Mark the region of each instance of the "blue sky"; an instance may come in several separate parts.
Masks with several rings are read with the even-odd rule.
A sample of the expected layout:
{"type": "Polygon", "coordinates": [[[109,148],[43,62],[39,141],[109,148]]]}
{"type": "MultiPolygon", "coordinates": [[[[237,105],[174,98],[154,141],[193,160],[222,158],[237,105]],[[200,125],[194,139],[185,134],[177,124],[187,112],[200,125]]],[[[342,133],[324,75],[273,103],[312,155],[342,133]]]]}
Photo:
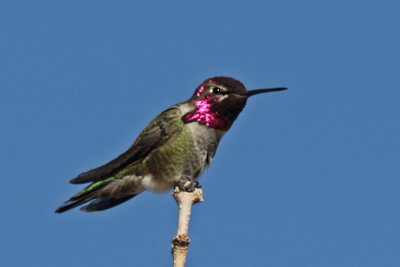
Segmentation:
{"type": "Polygon", "coordinates": [[[0,168],[2,172],[0,237],[0,266],[171,266],[170,243],[176,231],[177,207],[170,194],[160,195],[148,192],[114,209],[94,214],[81,213],[78,209],[60,215],[52,213],[60,204],[83,187],[67,183],[77,174],[107,162],[127,149],[147,123],[165,108],[189,98],[198,84],[208,77],[219,75],[236,77],[250,89],[283,86],[290,90],[250,98],[245,109],[221,142],[212,166],[201,178],[205,202],[194,207],[190,228],[191,243],[188,258],[188,266],[400,266],[400,184],[399,180],[400,148],[400,84],[399,79],[400,41],[398,12],[400,4],[394,1],[186,1],[0,1],[0,123],[0,168]]]}

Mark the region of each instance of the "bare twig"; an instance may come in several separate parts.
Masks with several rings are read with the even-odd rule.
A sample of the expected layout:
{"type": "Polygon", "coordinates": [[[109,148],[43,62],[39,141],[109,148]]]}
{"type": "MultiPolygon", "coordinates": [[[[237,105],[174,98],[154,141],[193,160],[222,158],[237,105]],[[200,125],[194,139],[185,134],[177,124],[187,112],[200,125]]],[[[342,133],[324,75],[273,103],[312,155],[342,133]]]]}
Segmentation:
{"type": "Polygon", "coordinates": [[[196,204],[195,203],[204,201],[203,198],[202,189],[197,188],[192,192],[186,192],[182,191],[176,186],[173,195],[178,205],[179,209],[179,217],[178,221],[177,234],[172,241],[172,253],[174,261],[173,267],[184,267],[188,250],[188,246],[190,242],[188,234],[188,230],[191,212],[192,205],[196,204]]]}

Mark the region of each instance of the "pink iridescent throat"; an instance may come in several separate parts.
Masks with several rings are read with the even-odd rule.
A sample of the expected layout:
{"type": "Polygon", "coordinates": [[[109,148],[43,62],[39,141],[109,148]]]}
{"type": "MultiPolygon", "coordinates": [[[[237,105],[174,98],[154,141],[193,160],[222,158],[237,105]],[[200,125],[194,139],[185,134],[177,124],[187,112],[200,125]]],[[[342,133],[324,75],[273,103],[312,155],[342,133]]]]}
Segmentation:
{"type": "MultiPolygon", "coordinates": [[[[201,99],[194,102],[194,104],[197,108],[197,109],[183,116],[182,119],[185,123],[195,122],[195,121],[199,123],[208,127],[220,130],[228,130],[232,123],[232,121],[227,118],[222,117],[219,111],[212,109],[212,106],[219,105],[218,100],[210,96],[206,96],[201,99]]],[[[200,92],[202,88],[198,91],[200,92]]]]}

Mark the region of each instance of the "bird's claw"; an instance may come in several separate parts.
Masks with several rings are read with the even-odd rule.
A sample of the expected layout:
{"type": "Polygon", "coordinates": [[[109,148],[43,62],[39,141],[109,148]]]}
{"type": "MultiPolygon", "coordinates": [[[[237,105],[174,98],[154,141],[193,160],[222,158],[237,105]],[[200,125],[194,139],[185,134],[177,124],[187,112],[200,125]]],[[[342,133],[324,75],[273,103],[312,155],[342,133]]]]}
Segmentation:
{"type": "Polygon", "coordinates": [[[198,181],[197,181],[192,178],[187,177],[183,177],[177,184],[177,185],[180,190],[180,191],[189,192],[194,192],[196,188],[201,188],[201,186],[198,181]]]}

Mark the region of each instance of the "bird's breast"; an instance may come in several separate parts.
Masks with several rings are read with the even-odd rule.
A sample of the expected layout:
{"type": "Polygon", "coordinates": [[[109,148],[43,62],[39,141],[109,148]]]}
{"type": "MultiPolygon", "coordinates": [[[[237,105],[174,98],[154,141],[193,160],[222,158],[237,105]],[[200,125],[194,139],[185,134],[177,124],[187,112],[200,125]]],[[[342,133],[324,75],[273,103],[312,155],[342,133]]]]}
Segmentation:
{"type": "Polygon", "coordinates": [[[186,124],[186,126],[190,132],[193,140],[194,147],[194,151],[191,162],[193,172],[192,173],[193,177],[197,178],[203,173],[205,169],[211,162],[215,154],[218,145],[220,140],[226,131],[221,130],[213,129],[198,123],[194,122],[192,123],[186,124]]]}

